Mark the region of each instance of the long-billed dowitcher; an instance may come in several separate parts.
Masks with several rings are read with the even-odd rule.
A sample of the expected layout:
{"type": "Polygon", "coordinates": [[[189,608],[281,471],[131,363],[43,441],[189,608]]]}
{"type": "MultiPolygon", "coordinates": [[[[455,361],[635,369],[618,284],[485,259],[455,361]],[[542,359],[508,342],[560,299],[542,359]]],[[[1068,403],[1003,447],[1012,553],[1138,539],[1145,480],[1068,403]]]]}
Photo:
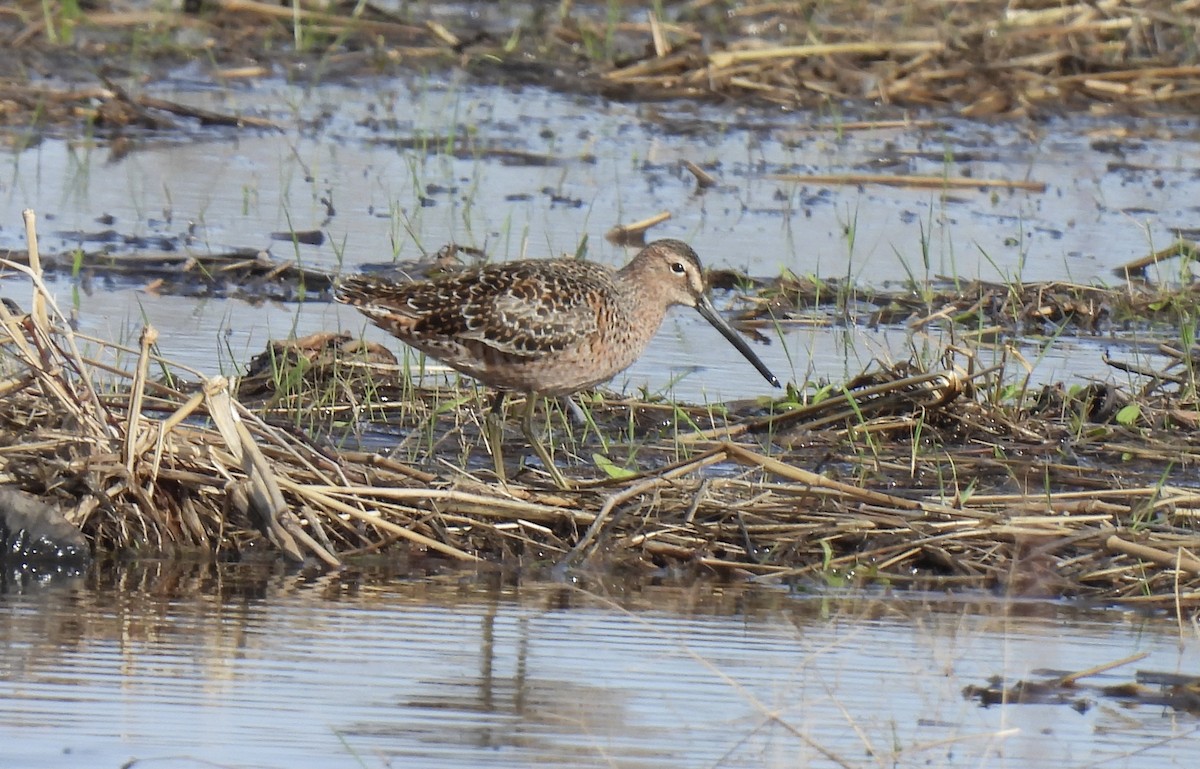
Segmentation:
{"type": "Polygon", "coordinates": [[[532,416],[539,396],[564,396],[606,381],[632,364],[642,353],[662,323],[666,310],[675,304],[693,307],[746,357],[769,382],[778,387],[779,382],[742,337],[721,318],[707,296],[704,274],[695,250],[679,240],[658,240],[647,245],[621,270],[576,259],[530,260],[492,264],[432,281],[398,282],[367,275],[350,276],[335,287],[337,300],[357,307],[373,322],[411,346],[499,391],[495,409],[489,416],[489,445],[499,478],[505,478],[500,448],[500,424],[497,415],[504,392],[522,392],[528,396],[521,430],[559,487],[568,486],[549,453],[532,432],[532,416]]]}

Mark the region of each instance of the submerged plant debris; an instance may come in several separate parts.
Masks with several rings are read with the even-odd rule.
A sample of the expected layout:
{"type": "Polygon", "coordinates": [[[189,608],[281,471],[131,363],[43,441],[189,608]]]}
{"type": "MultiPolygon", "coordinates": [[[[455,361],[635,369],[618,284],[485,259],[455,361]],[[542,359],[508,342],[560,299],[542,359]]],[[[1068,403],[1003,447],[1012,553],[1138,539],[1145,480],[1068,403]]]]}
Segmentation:
{"type": "Polygon", "coordinates": [[[1140,653],[1128,658],[1085,670],[1071,672],[1035,671],[1041,678],[1008,682],[996,676],[983,685],[969,685],[962,690],[964,698],[977,701],[984,707],[1005,704],[1042,704],[1065,705],[1082,713],[1091,709],[1098,701],[1115,700],[1127,707],[1146,706],[1166,709],[1195,716],[1200,714],[1200,677],[1169,672],[1137,670],[1133,680],[1114,683],[1092,684],[1083,679],[1110,674],[1115,669],[1143,659],[1148,654],[1140,653]]]}

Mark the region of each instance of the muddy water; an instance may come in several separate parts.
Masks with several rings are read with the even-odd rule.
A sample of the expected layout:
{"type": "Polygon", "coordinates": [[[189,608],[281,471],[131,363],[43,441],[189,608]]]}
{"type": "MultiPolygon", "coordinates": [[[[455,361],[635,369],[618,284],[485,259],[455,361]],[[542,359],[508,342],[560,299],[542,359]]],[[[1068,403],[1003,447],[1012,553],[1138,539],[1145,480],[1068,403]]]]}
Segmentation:
{"type": "Polygon", "coordinates": [[[190,766],[289,767],[512,767],[536,765],[632,767],[1155,767],[1192,767],[1200,742],[1200,720],[1155,706],[1125,706],[1090,690],[1068,695],[1066,704],[982,706],[963,697],[962,689],[997,675],[1013,682],[1043,669],[1077,670],[1144,652],[1147,658],[1090,680],[1096,685],[1130,682],[1135,668],[1195,674],[1200,645],[1195,629],[1123,612],[1079,610],[1055,603],[960,602],[877,596],[807,597],[774,590],[704,584],[685,587],[587,584],[504,584],[491,579],[315,581],[243,567],[153,566],[4,592],[0,597],[5,652],[0,660],[0,766],[26,767],[190,766]]]}
{"type": "MultiPolygon", "coordinates": [[[[176,138],[134,137],[118,156],[105,141],[46,139],[27,149],[5,151],[0,186],[0,247],[21,247],[20,209],[33,206],[42,216],[43,247],[57,252],[78,247],[146,251],[162,246],[205,252],[237,247],[269,249],[274,256],[332,270],[419,256],[451,241],[483,247],[497,259],[574,253],[585,238],[588,257],[619,265],[629,254],[601,237],[612,225],[667,210],[673,217],[650,234],[694,243],[708,264],[770,277],[786,269],[880,286],[930,277],[1116,282],[1112,268],[1170,242],[1174,230],[1196,227],[1200,133],[1192,122],[1098,122],[1081,118],[1014,125],[989,125],[942,119],[882,130],[838,131],[851,118],[681,104],[629,105],[529,88],[515,93],[442,79],[366,81],[353,88],[287,86],[200,88],[180,77],[174,89],[155,90],[155,95],[225,112],[246,112],[275,119],[280,132],[211,130],[176,138]],[[1046,182],[1046,192],[912,189],[794,184],[772,175],[837,172],[928,174],[1046,182]],[[709,168],[721,184],[700,194],[679,163],[687,158],[709,168]],[[273,240],[270,233],[309,229],[325,232],[325,243],[314,247],[273,240]],[[150,239],[127,247],[125,237],[150,239]]],[[[269,338],[342,328],[358,333],[364,322],[352,311],[319,303],[249,306],[244,303],[154,296],[140,284],[56,283],[63,308],[76,310],[82,329],[110,338],[136,339],[143,317],[160,329],[163,352],[209,371],[234,371],[269,338]]],[[[617,389],[645,386],[696,402],[765,393],[770,390],[695,313],[676,311],[643,360],[613,384],[617,389]]],[[[759,352],[784,378],[842,380],[875,359],[907,359],[909,343],[937,351],[945,339],[909,336],[904,330],[804,326],[768,331],[759,352]]],[[[1110,340],[1057,340],[1043,356],[1036,339],[1025,350],[1042,382],[1106,374],[1099,356],[1110,340]]],[[[1128,357],[1145,366],[1156,362],[1135,348],[1128,357]]],[[[23,290],[9,285],[4,294],[22,299],[23,290]]]]}

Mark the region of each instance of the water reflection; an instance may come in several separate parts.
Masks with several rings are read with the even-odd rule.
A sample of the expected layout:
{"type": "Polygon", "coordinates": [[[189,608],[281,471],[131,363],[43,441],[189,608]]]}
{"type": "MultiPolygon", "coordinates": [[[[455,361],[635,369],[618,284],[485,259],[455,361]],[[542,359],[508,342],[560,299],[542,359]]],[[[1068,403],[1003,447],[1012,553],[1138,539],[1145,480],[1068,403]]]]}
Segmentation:
{"type": "MultiPolygon", "coordinates": [[[[1018,679],[1039,668],[1077,670],[1145,650],[1139,668],[1194,673],[1200,642],[1163,619],[1038,602],[1012,603],[873,595],[807,596],[704,582],[682,585],[597,582],[577,585],[524,583],[499,575],[453,574],[406,581],[384,575],[308,579],[272,565],[155,564],[119,569],[98,567],[79,577],[0,596],[3,698],[0,732],[7,766],[192,765],[206,761],[231,766],[525,766],[542,763],[577,766],[1089,766],[1185,766],[1198,748],[1196,717],[1089,697],[1083,714],[1059,704],[982,708],[962,697],[962,687],[997,675],[1018,679]]],[[[1099,677],[1112,684],[1133,679],[1132,668],[1099,677]]]]}

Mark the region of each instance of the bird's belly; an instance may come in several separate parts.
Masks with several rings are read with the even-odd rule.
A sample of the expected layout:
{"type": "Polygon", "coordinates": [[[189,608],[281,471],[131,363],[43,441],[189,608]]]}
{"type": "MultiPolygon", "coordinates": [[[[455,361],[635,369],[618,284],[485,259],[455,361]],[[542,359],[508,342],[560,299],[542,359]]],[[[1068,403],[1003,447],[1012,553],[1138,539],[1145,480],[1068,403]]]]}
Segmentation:
{"type": "Polygon", "coordinates": [[[614,350],[609,345],[602,350],[595,349],[593,345],[583,344],[561,350],[526,356],[510,355],[482,345],[474,349],[460,348],[457,355],[443,350],[426,352],[452,368],[493,388],[519,392],[534,392],[548,396],[565,395],[605,382],[632,364],[641,351],[632,345],[614,350]]]}

